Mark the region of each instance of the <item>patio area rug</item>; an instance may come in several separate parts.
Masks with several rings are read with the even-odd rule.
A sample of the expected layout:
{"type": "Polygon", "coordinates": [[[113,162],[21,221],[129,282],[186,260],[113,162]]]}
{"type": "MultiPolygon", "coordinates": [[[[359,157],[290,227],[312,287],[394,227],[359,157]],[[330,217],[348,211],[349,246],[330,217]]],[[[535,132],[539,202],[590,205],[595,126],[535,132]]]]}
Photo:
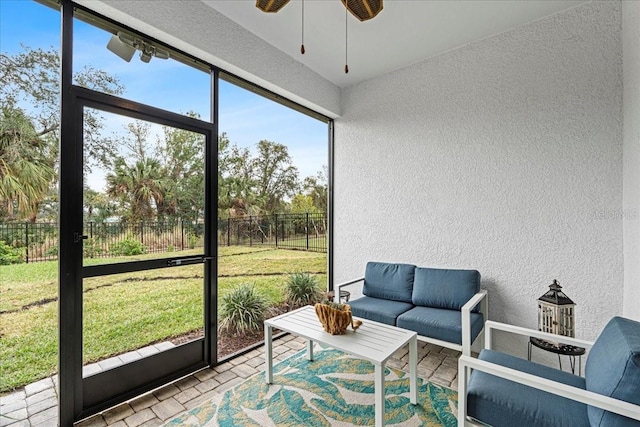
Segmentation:
{"type": "MultiPolygon", "coordinates": [[[[274,366],[274,383],[270,386],[266,384],[263,371],[253,376],[223,394],[192,409],[166,423],[167,427],[186,426],[254,426],[258,427],[279,426],[332,426],[345,427],[374,425],[374,366],[370,362],[362,360],[333,349],[319,349],[316,345],[313,362],[307,361],[305,349],[274,366]]],[[[387,366],[385,374],[386,384],[386,425],[407,427],[428,426],[456,426],[457,392],[418,378],[418,405],[411,405],[409,399],[409,374],[387,366]]]]}

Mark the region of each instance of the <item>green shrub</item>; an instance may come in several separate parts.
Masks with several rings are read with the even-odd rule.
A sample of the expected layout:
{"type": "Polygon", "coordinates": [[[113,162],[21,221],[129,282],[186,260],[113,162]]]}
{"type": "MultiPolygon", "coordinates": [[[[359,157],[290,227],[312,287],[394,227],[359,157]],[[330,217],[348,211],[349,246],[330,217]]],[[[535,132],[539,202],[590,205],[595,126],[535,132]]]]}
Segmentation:
{"type": "Polygon", "coordinates": [[[54,246],[52,246],[47,249],[44,254],[47,257],[54,257],[58,255],[58,248],[57,244],[54,246]]]}
{"type": "Polygon", "coordinates": [[[297,272],[290,274],[285,286],[285,299],[291,304],[295,306],[312,305],[321,301],[324,295],[318,284],[316,277],[308,273],[297,272]]]}
{"type": "Polygon", "coordinates": [[[220,329],[229,332],[238,334],[258,330],[262,327],[266,311],[268,307],[268,300],[256,290],[254,285],[242,284],[223,296],[220,303],[220,329]]]}
{"type": "Polygon", "coordinates": [[[83,241],[83,256],[86,258],[93,258],[102,254],[104,251],[100,244],[99,240],[95,238],[90,238],[83,241]]]}
{"type": "Polygon", "coordinates": [[[15,248],[9,245],[4,241],[0,241],[0,265],[19,264],[24,262],[24,248],[15,248]]]}
{"type": "Polygon", "coordinates": [[[133,239],[128,238],[110,246],[109,252],[113,255],[120,256],[128,256],[144,254],[146,250],[145,246],[140,242],[133,239]]]}
{"type": "Polygon", "coordinates": [[[194,249],[196,246],[197,242],[197,238],[194,234],[190,234],[192,235],[189,235],[188,242],[189,249],[194,249]]]}

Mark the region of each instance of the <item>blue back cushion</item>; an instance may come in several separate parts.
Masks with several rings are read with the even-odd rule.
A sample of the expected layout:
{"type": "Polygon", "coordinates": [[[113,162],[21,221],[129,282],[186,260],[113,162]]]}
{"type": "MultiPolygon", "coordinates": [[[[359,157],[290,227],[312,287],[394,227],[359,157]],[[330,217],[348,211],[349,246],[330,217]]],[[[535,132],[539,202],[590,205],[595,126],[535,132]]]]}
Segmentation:
{"type": "Polygon", "coordinates": [[[366,266],[363,290],[363,294],[369,297],[378,298],[411,303],[415,266],[407,264],[388,263],[378,262],[368,262],[366,266]]]}
{"type": "MultiPolygon", "coordinates": [[[[591,391],[635,404],[640,406],[640,322],[615,316],[608,323],[595,342],[588,356],[585,369],[586,389],[591,391]]],[[[622,416],[591,406],[587,409],[591,426],[638,426],[638,422],[622,416]]]]}
{"type": "MultiPolygon", "coordinates": [[[[415,269],[415,277],[412,298],[412,304],[437,308],[460,310],[465,303],[480,290],[480,273],[475,270],[455,270],[445,269],[423,268],[419,267],[415,269]]],[[[478,312],[478,307],[474,311],[478,312]]]]}

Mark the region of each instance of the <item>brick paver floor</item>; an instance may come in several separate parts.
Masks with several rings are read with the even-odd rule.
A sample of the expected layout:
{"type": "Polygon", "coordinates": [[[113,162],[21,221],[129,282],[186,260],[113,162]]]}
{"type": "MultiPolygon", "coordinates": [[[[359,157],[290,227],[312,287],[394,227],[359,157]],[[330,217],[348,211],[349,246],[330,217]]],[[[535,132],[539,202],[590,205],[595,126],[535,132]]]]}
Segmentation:
{"type": "MultiPolygon", "coordinates": [[[[158,426],[175,416],[223,392],[264,369],[264,351],[262,347],[214,368],[207,368],[82,421],[76,424],[76,427],[103,427],[108,426],[119,427],[158,426]]],[[[27,386],[22,390],[0,397],[0,427],[14,427],[57,426],[57,376],[38,381],[27,386]]],[[[418,376],[434,383],[457,390],[457,362],[460,352],[418,341],[418,376]]],[[[296,353],[306,347],[303,338],[287,335],[274,341],[274,359],[280,361],[296,353]]],[[[388,366],[408,371],[408,346],[397,352],[388,362],[388,366]]],[[[97,366],[85,367],[85,374],[110,367],[115,361],[103,362],[97,366]]],[[[121,364],[136,357],[134,353],[124,357],[120,355],[121,364]]]]}

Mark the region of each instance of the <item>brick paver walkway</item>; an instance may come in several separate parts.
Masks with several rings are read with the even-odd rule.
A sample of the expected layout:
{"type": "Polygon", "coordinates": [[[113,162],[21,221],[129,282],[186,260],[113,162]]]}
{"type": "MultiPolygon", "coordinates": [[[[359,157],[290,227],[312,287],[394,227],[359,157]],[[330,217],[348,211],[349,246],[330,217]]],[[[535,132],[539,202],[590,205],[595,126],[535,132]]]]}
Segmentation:
{"type": "MultiPolygon", "coordinates": [[[[223,392],[264,369],[264,348],[258,348],[242,356],[211,369],[207,368],[161,388],[143,395],[78,423],[75,427],[101,427],[110,426],[119,427],[158,426],[175,416],[223,392]]],[[[14,427],[57,426],[57,375],[28,385],[22,390],[0,397],[0,427],[10,426],[14,427]]],[[[418,341],[418,375],[434,383],[457,389],[457,360],[460,353],[453,350],[418,341]]],[[[301,338],[288,335],[274,341],[274,357],[278,362],[305,348],[306,342],[301,338]]],[[[389,366],[408,371],[408,348],[406,347],[397,352],[388,362],[389,366]]],[[[113,358],[85,367],[85,374],[108,368],[118,362],[113,358]]],[[[120,364],[136,356],[133,352],[119,356],[120,364]]],[[[163,343],[155,346],[156,350],[146,348],[138,351],[160,351],[163,343]]]]}

